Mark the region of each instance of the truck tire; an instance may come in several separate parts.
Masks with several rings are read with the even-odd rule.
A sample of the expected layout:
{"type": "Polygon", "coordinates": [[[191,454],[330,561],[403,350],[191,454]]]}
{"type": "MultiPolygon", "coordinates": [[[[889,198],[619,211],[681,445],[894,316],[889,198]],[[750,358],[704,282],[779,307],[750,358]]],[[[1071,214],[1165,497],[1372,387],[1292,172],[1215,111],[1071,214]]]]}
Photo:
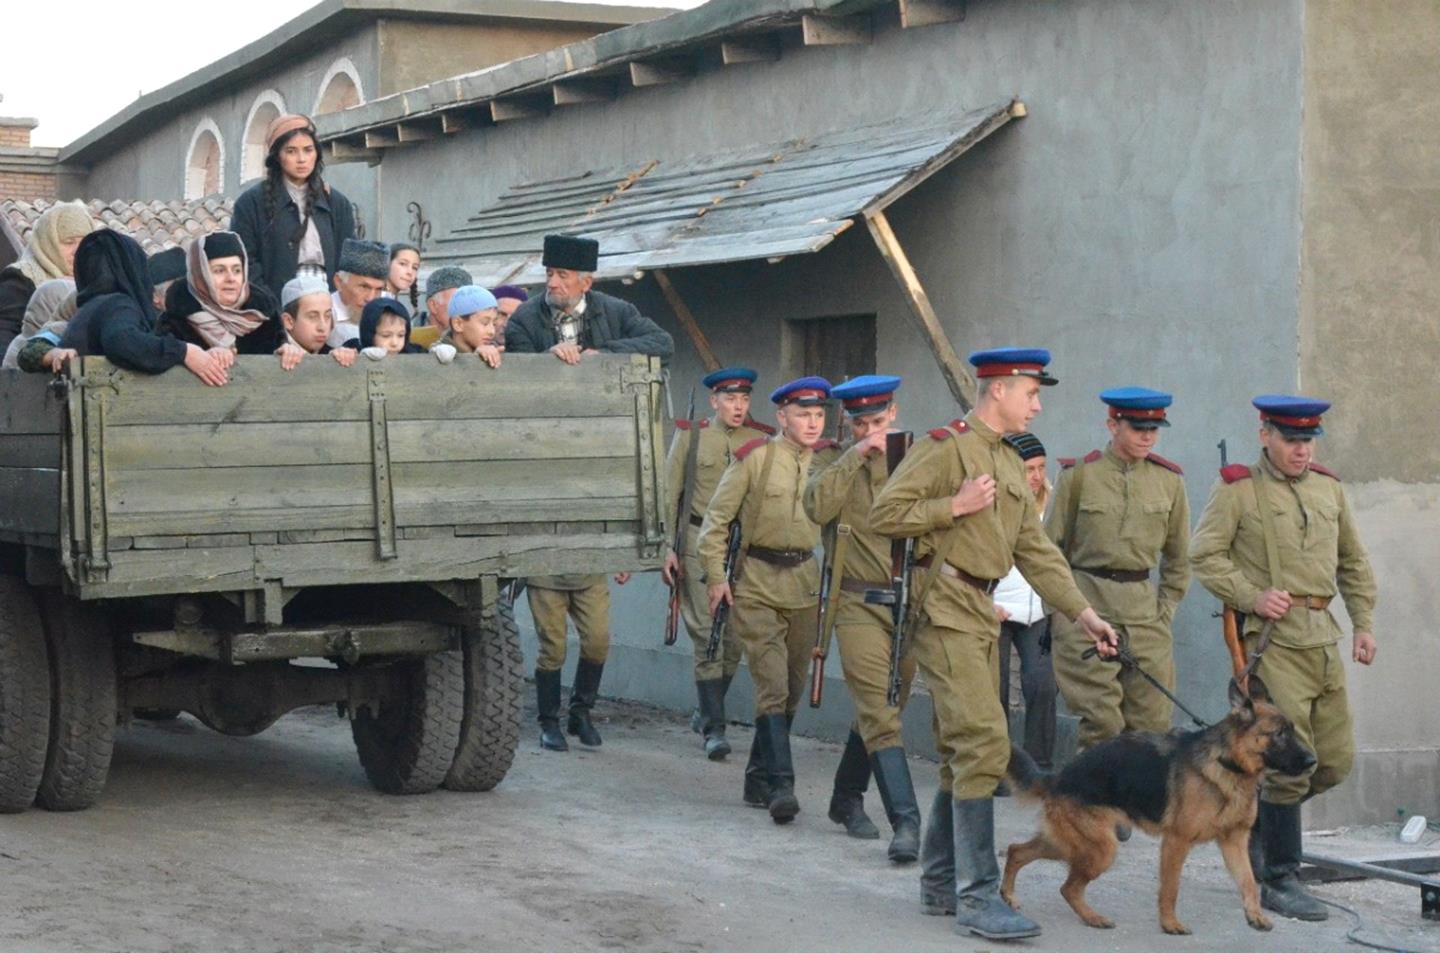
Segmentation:
{"type": "Polygon", "coordinates": [[[445,782],[446,789],[470,792],[491,790],[502,781],[512,764],[519,741],[523,679],[523,659],[518,628],[514,620],[513,606],[501,598],[492,622],[482,622],[477,611],[475,622],[465,627],[462,645],[465,663],[465,700],[459,745],[445,782]]]}
{"type": "Polygon", "coordinates": [[[461,651],[447,651],[391,664],[393,694],[385,702],[358,710],[351,721],[352,733],[361,763],[371,783],[385,794],[426,794],[442,785],[459,743],[465,690],[463,657],[461,651]]]}
{"type": "Polygon", "coordinates": [[[104,618],[94,609],[52,588],[42,593],[41,604],[50,665],[51,705],[49,740],[44,772],[36,800],[40,806],[53,811],[85,810],[97,800],[106,783],[112,755],[117,712],[117,686],[114,645],[104,618]]]}
{"type": "Polygon", "coordinates": [[[43,775],[49,731],[51,689],[43,627],[30,589],[20,578],[0,575],[0,814],[24,811],[33,803],[43,775]]]}

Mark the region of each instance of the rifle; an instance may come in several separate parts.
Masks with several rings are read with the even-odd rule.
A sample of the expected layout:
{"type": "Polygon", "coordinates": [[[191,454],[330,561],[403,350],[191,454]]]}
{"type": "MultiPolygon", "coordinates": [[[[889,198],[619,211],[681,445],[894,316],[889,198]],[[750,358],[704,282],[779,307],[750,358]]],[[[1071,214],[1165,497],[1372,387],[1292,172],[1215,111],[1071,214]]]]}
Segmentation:
{"type": "MultiPolygon", "coordinates": [[[[910,619],[909,609],[911,572],[913,568],[916,537],[891,540],[891,583],[889,588],[866,591],[864,599],[866,603],[891,606],[893,626],[887,694],[887,705],[898,708],[902,684],[901,666],[910,619]]],[[[912,435],[909,431],[887,434],[886,445],[887,473],[893,475],[906,454],[912,442],[912,435]]]]}
{"type": "MultiPolygon", "coordinates": [[[[736,575],[741,548],[741,522],[737,520],[731,523],[728,530],[725,558],[723,563],[725,580],[730,586],[733,600],[736,575]]],[[[732,604],[722,601],[715,609],[712,615],[712,626],[706,650],[706,661],[712,661],[717,657],[732,604]]]]}
{"type": "Polygon", "coordinates": [[[821,708],[823,692],[823,673],[833,630],[834,616],[840,588],[835,583],[837,572],[843,576],[844,559],[852,534],[851,526],[844,524],[836,524],[833,544],[827,548],[826,563],[822,571],[817,620],[817,633],[815,646],[812,650],[812,663],[810,697],[810,707],[821,708]]]}
{"type": "Polygon", "coordinates": [[[685,460],[682,481],[682,490],[678,501],[673,549],[677,557],[677,562],[674,579],[670,587],[664,642],[666,646],[674,645],[677,640],[680,619],[684,548],[690,512],[693,502],[694,483],[697,466],[700,433],[695,420],[695,392],[692,386],[689,397],[688,415],[690,439],[685,460]]]}

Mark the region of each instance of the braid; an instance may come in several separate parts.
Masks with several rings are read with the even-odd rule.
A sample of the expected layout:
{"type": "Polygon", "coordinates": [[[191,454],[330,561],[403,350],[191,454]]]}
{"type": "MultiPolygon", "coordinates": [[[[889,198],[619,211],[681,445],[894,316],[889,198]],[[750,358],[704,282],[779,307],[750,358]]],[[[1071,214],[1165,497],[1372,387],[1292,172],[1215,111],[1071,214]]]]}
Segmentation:
{"type": "Polygon", "coordinates": [[[418,312],[419,302],[418,287],[418,276],[416,281],[411,284],[409,291],[409,297],[411,305],[412,313],[418,312]]]}
{"type": "Polygon", "coordinates": [[[274,221],[276,203],[275,194],[277,182],[278,171],[270,171],[267,167],[267,174],[264,184],[264,197],[265,219],[267,225],[274,221]]]}

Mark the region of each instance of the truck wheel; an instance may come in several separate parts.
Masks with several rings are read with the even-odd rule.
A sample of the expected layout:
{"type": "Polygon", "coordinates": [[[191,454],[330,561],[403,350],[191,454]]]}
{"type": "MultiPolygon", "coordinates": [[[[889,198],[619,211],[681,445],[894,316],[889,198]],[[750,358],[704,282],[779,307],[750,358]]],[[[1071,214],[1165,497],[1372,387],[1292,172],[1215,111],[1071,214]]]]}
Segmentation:
{"type": "Polygon", "coordinates": [[[117,711],[117,685],[113,642],[104,619],[96,610],[51,588],[42,594],[43,620],[50,661],[51,705],[49,744],[36,803],[54,812],[86,809],[97,800],[106,782],[112,755],[117,711]]]}
{"type": "Polygon", "coordinates": [[[465,665],[465,700],[459,745],[445,782],[445,788],[456,791],[489,791],[503,780],[513,761],[519,739],[523,677],[523,658],[512,606],[504,599],[498,602],[493,621],[485,624],[478,618],[465,628],[462,642],[465,665]]]}
{"type": "Polygon", "coordinates": [[[31,591],[20,578],[0,575],[0,814],[24,811],[33,803],[43,775],[49,728],[51,690],[43,628],[31,591]]]}
{"type": "Polygon", "coordinates": [[[373,786],[390,794],[414,794],[431,792],[443,783],[459,743],[464,696],[464,665],[461,651],[448,651],[391,664],[392,694],[384,701],[357,711],[352,720],[352,733],[361,763],[373,786]]]}

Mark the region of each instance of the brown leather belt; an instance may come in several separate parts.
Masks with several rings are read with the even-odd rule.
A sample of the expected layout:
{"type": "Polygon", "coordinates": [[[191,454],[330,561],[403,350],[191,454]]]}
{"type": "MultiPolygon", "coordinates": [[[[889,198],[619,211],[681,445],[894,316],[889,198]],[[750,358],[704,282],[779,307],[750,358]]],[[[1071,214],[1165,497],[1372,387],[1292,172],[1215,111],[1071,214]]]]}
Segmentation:
{"type": "Polygon", "coordinates": [[[800,551],[792,550],[777,550],[751,545],[747,551],[749,556],[769,564],[786,568],[795,568],[813,558],[813,552],[809,550],[800,551]]]}
{"type": "Polygon", "coordinates": [[[862,595],[872,590],[889,588],[889,583],[871,583],[851,577],[842,577],[839,588],[843,591],[862,595]]]}
{"type": "MultiPolygon", "coordinates": [[[[981,591],[987,595],[992,595],[998,586],[1001,580],[997,579],[981,579],[955,567],[948,563],[941,564],[940,573],[965,583],[981,591]]],[[[927,556],[914,562],[916,567],[929,568],[933,561],[933,556],[927,556]]]]}
{"type": "Polygon", "coordinates": [[[703,516],[697,516],[693,514],[688,517],[690,525],[697,527],[702,527],[704,520],[703,516]]]}
{"type": "Polygon", "coordinates": [[[1073,567],[1074,571],[1079,572],[1095,577],[1113,581],[1130,583],[1148,581],[1149,577],[1149,570],[1127,570],[1081,567],[1073,567]]]}
{"type": "Polygon", "coordinates": [[[1333,597],[1326,597],[1306,595],[1291,594],[1292,602],[1292,608],[1306,608],[1312,610],[1322,611],[1328,609],[1333,597]]]}

